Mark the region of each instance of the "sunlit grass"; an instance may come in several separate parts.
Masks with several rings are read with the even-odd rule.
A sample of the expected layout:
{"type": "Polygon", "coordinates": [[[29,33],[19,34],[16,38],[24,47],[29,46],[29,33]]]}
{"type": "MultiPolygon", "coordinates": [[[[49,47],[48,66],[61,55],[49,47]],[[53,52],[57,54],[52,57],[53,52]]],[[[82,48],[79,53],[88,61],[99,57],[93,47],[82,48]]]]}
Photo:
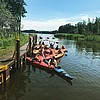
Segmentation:
{"type": "MultiPolygon", "coordinates": [[[[14,52],[15,48],[15,37],[10,37],[6,38],[0,39],[0,56],[2,56],[8,53],[13,52],[14,52]]],[[[21,46],[27,43],[28,41],[28,35],[22,34],[19,36],[20,42],[20,46],[21,46]]]]}

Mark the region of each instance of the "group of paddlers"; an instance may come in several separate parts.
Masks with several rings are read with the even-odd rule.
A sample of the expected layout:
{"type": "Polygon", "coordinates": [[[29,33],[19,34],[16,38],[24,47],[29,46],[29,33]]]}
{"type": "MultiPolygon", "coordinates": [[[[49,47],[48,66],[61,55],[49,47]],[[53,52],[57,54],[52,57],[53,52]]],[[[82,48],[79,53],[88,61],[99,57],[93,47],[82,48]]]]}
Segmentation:
{"type": "Polygon", "coordinates": [[[36,50],[38,50],[37,54],[36,52],[35,54],[34,51],[32,57],[33,55],[33,61],[37,61],[41,62],[41,59],[40,60],[39,56],[42,56],[43,59],[42,60],[43,61],[49,65],[47,66],[54,65],[56,67],[58,67],[57,62],[55,55],[62,54],[64,54],[64,51],[61,49],[65,49],[65,47],[63,45],[60,49],[57,43],[57,45],[54,49],[54,44],[57,42],[52,43],[51,44],[49,40],[49,42],[50,46],[48,48],[48,44],[47,46],[44,42],[39,41],[39,44],[35,46],[33,51],[36,50]],[[47,60],[47,58],[48,58],[48,59],[47,60]]]}

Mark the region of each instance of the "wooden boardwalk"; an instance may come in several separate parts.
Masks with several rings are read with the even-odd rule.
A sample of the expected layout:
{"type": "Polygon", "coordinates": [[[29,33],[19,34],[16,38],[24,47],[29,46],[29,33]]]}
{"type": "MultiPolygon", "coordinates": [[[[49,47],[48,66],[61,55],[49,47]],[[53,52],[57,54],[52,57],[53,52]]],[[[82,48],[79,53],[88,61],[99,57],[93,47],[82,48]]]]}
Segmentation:
{"type": "MultiPolygon", "coordinates": [[[[10,68],[12,67],[13,68],[14,67],[15,69],[15,65],[14,61],[15,63],[15,58],[13,58],[14,52],[12,52],[10,53],[5,55],[1,57],[0,58],[0,84],[5,83],[10,77],[10,68]]],[[[28,52],[27,47],[28,43],[24,45],[25,46],[20,47],[20,61],[22,57],[22,60],[24,56],[24,59],[27,52],[28,52]]],[[[21,62],[20,63],[21,65],[21,62]]],[[[19,66],[20,66],[20,65],[19,64],[19,66]]]]}
{"type": "MultiPolygon", "coordinates": [[[[10,53],[5,55],[1,57],[0,58],[0,66],[5,66],[6,65],[10,66],[14,63],[14,59],[12,58],[14,54],[14,52],[12,52],[10,53]]],[[[24,45],[25,46],[20,47],[20,57],[26,54],[27,52],[27,47],[28,43],[24,45]]]]}
{"type": "Polygon", "coordinates": [[[5,55],[0,57],[0,84],[6,83],[6,81],[10,78],[11,74],[11,72],[15,70],[16,69],[20,68],[23,63],[24,65],[25,58],[30,50],[32,50],[32,47],[36,44],[37,40],[37,35],[32,34],[34,35],[29,34],[29,42],[24,45],[21,47],[20,46],[20,41],[18,38],[16,41],[16,49],[15,53],[13,52],[11,52],[5,55]]]}
{"type": "MultiPolygon", "coordinates": [[[[11,67],[14,68],[12,67],[13,65],[15,69],[15,65],[14,61],[15,63],[15,58],[13,58],[14,52],[10,52],[12,53],[9,53],[1,57],[0,58],[0,84],[5,83],[6,83],[6,82],[10,77],[10,69],[11,67]]],[[[21,58],[23,59],[23,56],[25,58],[26,53],[27,55],[28,50],[27,49],[28,43],[24,45],[25,46],[20,47],[20,59],[19,57],[20,60],[21,61],[21,58]]],[[[20,64],[22,63],[20,62],[20,64]]],[[[20,66],[20,65],[19,65],[19,66],[20,66]]]]}

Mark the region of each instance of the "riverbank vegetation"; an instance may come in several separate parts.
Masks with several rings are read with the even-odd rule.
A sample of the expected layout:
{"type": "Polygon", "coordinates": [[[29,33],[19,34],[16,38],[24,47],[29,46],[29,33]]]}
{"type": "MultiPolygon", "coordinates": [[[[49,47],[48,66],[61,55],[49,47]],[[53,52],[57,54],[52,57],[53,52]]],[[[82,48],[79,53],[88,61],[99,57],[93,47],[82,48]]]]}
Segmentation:
{"type": "Polygon", "coordinates": [[[91,35],[77,34],[72,34],[60,33],[56,33],[54,36],[58,38],[71,39],[77,40],[88,41],[100,42],[100,36],[98,35],[91,35]]]}
{"type": "Polygon", "coordinates": [[[59,27],[58,31],[55,35],[55,37],[60,37],[72,39],[76,39],[80,40],[78,39],[82,40],[91,41],[100,42],[100,18],[97,18],[97,17],[91,21],[90,21],[89,17],[87,23],[86,21],[80,22],[76,23],[78,24],[72,25],[70,23],[59,27]]]}
{"type": "Polygon", "coordinates": [[[0,0],[0,38],[4,38],[3,37],[9,36],[15,33],[15,32],[20,34],[21,22],[21,17],[25,17],[25,13],[27,13],[24,6],[27,4],[23,1],[25,0],[18,0],[20,1],[16,0],[18,1],[14,0],[0,0]]]}
{"type": "Polygon", "coordinates": [[[5,54],[9,52],[12,52],[14,49],[15,38],[15,34],[20,37],[21,45],[25,44],[27,42],[27,38],[28,36],[24,34],[21,33],[21,17],[25,17],[25,13],[27,13],[26,9],[25,11],[26,2],[25,4],[24,0],[0,0],[0,56],[5,54]]]}
{"type": "MultiPolygon", "coordinates": [[[[1,39],[0,40],[0,56],[2,56],[10,52],[14,52],[15,48],[15,36],[10,36],[12,37],[8,37],[1,39]]],[[[24,34],[21,33],[19,36],[20,42],[20,46],[21,46],[27,43],[28,41],[28,35],[24,34]]]]}

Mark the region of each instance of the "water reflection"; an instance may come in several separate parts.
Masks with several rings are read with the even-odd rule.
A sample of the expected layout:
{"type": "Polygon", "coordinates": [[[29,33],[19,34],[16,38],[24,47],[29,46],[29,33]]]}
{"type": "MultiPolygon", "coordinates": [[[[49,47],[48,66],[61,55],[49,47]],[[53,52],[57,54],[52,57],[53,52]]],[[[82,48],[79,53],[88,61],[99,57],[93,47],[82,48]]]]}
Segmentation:
{"type": "Polygon", "coordinates": [[[28,64],[30,69],[30,66],[32,66],[32,68],[34,70],[34,72],[36,72],[36,69],[39,69],[40,72],[41,74],[41,71],[45,71],[46,73],[50,74],[50,77],[49,78],[53,78],[56,75],[67,81],[66,82],[68,82],[72,86],[72,81],[69,79],[63,76],[61,74],[57,73],[55,71],[51,69],[51,70],[50,69],[41,68],[41,67],[36,68],[37,66],[32,66],[32,65],[28,64]],[[34,69],[35,69],[35,70],[34,69]]]}
{"type": "Polygon", "coordinates": [[[21,97],[25,95],[24,94],[26,91],[26,85],[27,85],[25,81],[28,79],[28,76],[24,74],[22,70],[20,69],[16,71],[14,75],[13,75],[9,81],[7,81],[7,83],[3,85],[2,85],[0,90],[3,90],[1,91],[0,92],[0,100],[11,100],[12,97],[14,99],[12,100],[17,100],[21,97]]]}
{"type": "MultiPolygon", "coordinates": [[[[36,73],[40,74],[38,75],[41,76],[41,74],[44,70],[47,74],[48,73],[50,79],[54,79],[55,75],[57,75],[53,70],[45,70],[41,68],[36,68],[36,66],[29,65],[28,64],[26,68],[26,66],[21,67],[23,68],[16,71],[16,72],[6,84],[0,87],[0,100],[21,100],[19,99],[25,96],[25,94],[27,94],[27,87],[29,92],[30,91],[32,91],[30,87],[29,89],[28,87],[26,86],[30,84],[31,86],[33,83],[33,80],[31,78],[32,76],[34,80],[35,77],[35,80],[34,81],[36,81],[35,73],[36,73]]],[[[60,77],[70,84],[71,86],[72,84],[72,82],[68,79],[63,77],[58,74],[59,78],[60,77]]],[[[38,82],[34,83],[37,84],[37,83],[38,82]]]]}
{"type": "MultiPolygon", "coordinates": [[[[95,43],[90,43],[83,41],[79,42],[81,41],[65,40],[63,38],[61,42],[61,40],[57,40],[59,41],[59,45],[64,45],[68,50],[68,56],[63,56],[59,64],[63,68],[71,75],[74,77],[73,81],[71,81],[66,79],[65,78],[58,75],[53,71],[48,70],[44,70],[31,65],[30,66],[28,65],[24,66],[13,74],[11,78],[6,84],[1,87],[0,88],[0,100],[43,100],[43,99],[48,100],[92,100],[100,100],[100,76],[100,45],[95,43]],[[73,87],[72,85],[71,87],[72,83],[73,82],[73,87]]],[[[56,39],[57,38],[53,39],[56,40],[56,39]]]]}
{"type": "MultiPolygon", "coordinates": [[[[76,41],[76,48],[79,52],[86,53],[84,54],[89,55],[90,54],[96,56],[94,57],[100,57],[100,43],[96,43],[96,41],[94,44],[94,42],[80,41],[76,41]]],[[[99,59],[100,59],[100,58],[99,58],[99,59]]]]}
{"type": "Polygon", "coordinates": [[[81,41],[76,41],[76,47],[79,49],[85,48],[87,52],[91,52],[95,53],[96,52],[100,52],[100,43],[93,42],[81,41]]]}

